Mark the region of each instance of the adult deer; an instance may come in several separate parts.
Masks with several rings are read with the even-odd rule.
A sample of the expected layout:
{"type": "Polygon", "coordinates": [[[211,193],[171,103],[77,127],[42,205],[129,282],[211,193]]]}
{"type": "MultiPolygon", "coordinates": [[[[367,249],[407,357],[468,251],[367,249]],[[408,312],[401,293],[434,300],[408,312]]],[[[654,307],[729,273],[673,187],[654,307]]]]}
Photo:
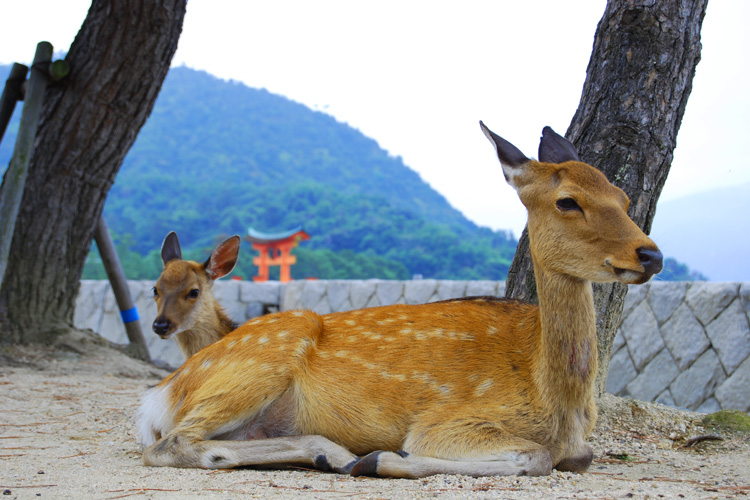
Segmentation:
{"type": "Polygon", "coordinates": [[[154,298],[158,308],[157,316],[152,325],[153,331],[163,339],[174,337],[180,349],[187,359],[204,347],[217,341],[238,327],[218,304],[212,293],[213,282],[231,272],[238,258],[240,237],[236,235],[219,244],[203,264],[182,259],[180,244],[176,232],[170,232],[164,240],[161,251],[164,268],[154,287],[154,298]]]}
{"type": "Polygon", "coordinates": [[[285,312],[254,319],[220,341],[199,352],[145,396],[140,412],[140,441],[147,446],[142,457],[146,465],[213,468],[298,463],[343,473],[413,478],[441,473],[474,475],[549,474],[552,469],[586,471],[594,455],[585,440],[597,417],[592,388],[596,370],[596,333],[591,281],[643,283],[663,267],[659,248],[627,217],[628,197],[595,168],[580,162],[571,143],[545,127],[537,162],[479,123],[494,146],[506,177],[530,212],[528,226],[539,294],[539,306],[482,296],[414,306],[395,305],[320,316],[310,311],[285,312]]]}

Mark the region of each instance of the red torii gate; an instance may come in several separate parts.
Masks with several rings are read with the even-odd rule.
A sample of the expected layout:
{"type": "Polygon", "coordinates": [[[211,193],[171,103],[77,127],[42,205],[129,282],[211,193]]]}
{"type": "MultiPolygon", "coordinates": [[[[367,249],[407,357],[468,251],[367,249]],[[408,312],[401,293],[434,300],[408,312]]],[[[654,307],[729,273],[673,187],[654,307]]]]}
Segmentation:
{"type": "Polygon", "coordinates": [[[252,243],[252,248],[259,251],[260,255],[253,258],[253,264],[258,266],[258,275],[253,277],[253,281],[260,282],[269,280],[269,266],[274,265],[280,266],[280,282],[286,282],[291,281],[291,274],[290,269],[292,264],[296,263],[296,256],[291,255],[291,251],[301,240],[307,240],[311,237],[300,226],[292,230],[279,233],[262,233],[249,227],[246,239],[252,243]]]}

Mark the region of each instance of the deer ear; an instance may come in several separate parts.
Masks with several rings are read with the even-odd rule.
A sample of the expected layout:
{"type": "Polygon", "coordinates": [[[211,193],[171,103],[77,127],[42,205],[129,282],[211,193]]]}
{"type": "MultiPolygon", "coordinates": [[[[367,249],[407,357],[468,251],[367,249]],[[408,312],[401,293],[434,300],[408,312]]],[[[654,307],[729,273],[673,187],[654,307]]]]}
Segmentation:
{"type": "Polygon", "coordinates": [[[216,247],[203,266],[208,276],[212,280],[216,280],[230,273],[235,266],[238,259],[241,238],[237,235],[229,238],[216,247]]]}
{"type": "Polygon", "coordinates": [[[516,147],[487,128],[481,120],[480,127],[484,134],[489,139],[495,150],[502,167],[506,181],[515,188],[514,177],[522,172],[521,166],[529,162],[529,159],[516,147]]]}
{"type": "Polygon", "coordinates": [[[539,150],[539,161],[547,163],[563,163],[569,161],[581,161],[573,144],[565,138],[556,133],[551,127],[547,126],[543,130],[539,150]]]}
{"type": "Polygon", "coordinates": [[[161,256],[164,265],[173,260],[182,260],[180,244],[176,234],[173,230],[164,239],[161,250],[161,256]]]}

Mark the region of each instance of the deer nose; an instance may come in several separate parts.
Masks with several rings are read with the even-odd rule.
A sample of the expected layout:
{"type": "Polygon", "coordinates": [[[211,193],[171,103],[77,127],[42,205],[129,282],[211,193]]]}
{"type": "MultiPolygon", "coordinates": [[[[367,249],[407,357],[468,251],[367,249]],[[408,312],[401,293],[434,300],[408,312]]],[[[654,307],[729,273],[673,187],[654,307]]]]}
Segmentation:
{"type": "Polygon", "coordinates": [[[153,331],[158,335],[165,335],[168,331],[170,327],[170,323],[167,319],[161,318],[157,318],[154,322],[152,326],[153,331]]]}
{"type": "Polygon", "coordinates": [[[643,266],[647,274],[653,275],[661,271],[663,267],[663,254],[657,249],[655,250],[642,247],[636,250],[637,255],[640,262],[643,266]]]}

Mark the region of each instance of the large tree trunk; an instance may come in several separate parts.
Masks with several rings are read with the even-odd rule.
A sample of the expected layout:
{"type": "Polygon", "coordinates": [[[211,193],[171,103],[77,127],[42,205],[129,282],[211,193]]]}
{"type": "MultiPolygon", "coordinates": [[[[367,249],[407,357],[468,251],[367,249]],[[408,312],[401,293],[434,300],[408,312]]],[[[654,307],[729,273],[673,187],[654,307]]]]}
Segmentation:
{"type": "Polygon", "coordinates": [[[62,83],[49,86],[11,247],[7,271],[0,290],[0,340],[7,342],[49,341],[72,328],[75,300],[84,263],[108,192],[125,156],[150,113],[167,72],[181,32],[187,0],[93,0],[91,8],[66,58],[72,74],[62,83]]]}
{"type": "MultiPolygon", "coordinates": [[[[614,184],[622,188],[631,199],[630,216],[647,234],[650,230],[658,199],[670,168],[677,135],[691,89],[695,69],[700,59],[700,31],[708,0],[609,0],[604,14],[598,26],[580,104],[566,135],[575,145],[582,160],[601,169],[614,184]]],[[[620,319],[627,287],[619,284],[595,285],[597,317],[599,366],[596,385],[598,396],[604,392],[612,345],[620,319]]],[[[506,295],[536,302],[536,293],[528,246],[528,235],[524,230],[509,274],[506,295]]]]}

